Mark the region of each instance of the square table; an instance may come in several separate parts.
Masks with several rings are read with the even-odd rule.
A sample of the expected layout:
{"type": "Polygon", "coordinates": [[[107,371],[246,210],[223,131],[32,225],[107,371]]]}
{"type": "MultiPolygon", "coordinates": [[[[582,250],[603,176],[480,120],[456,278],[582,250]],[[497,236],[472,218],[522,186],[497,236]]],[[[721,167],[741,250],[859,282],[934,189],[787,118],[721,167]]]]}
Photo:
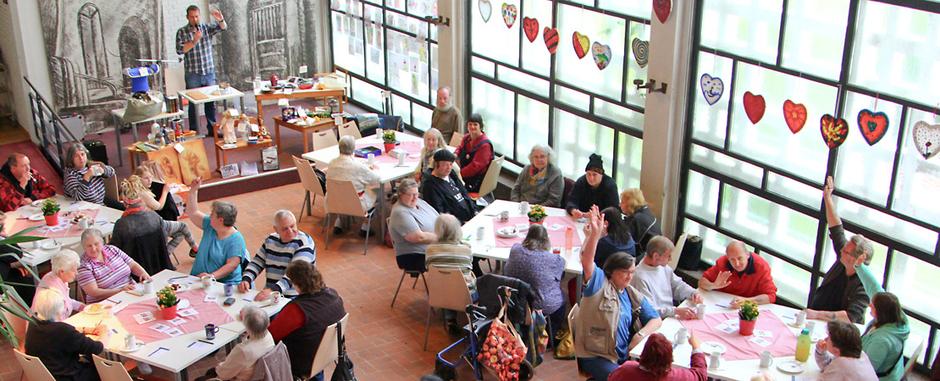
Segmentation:
{"type": "MultiPolygon", "coordinates": [[[[268,100],[291,99],[301,99],[334,98],[338,99],[340,113],[344,112],[345,94],[345,89],[327,89],[319,90],[311,88],[306,90],[294,89],[287,91],[283,90],[279,90],[268,92],[262,92],[261,89],[256,89],[254,93],[257,104],[257,112],[259,116],[259,126],[263,126],[263,106],[262,102],[268,100]]],[[[287,81],[280,81],[281,84],[285,84],[287,81]]]]}
{"type": "MultiPolygon", "coordinates": [[[[311,150],[309,142],[310,134],[326,130],[332,130],[335,126],[335,122],[333,118],[328,118],[322,119],[312,125],[300,125],[293,123],[283,121],[281,116],[274,117],[275,131],[275,140],[278,151],[279,154],[282,150],[280,128],[282,127],[300,132],[303,140],[303,148],[304,152],[308,152],[311,150]]],[[[263,118],[259,118],[260,122],[263,118]]]]}
{"type": "Polygon", "coordinates": [[[219,169],[228,163],[227,158],[227,154],[241,151],[252,150],[260,150],[272,146],[273,142],[269,137],[265,139],[258,139],[256,143],[249,144],[246,140],[241,139],[237,140],[234,147],[228,146],[227,148],[223,140],[215,139],[214,143],[217,167],[219,169]]]}
{"type": "MultiPolygon", "coordinates": [[[[130,352],[124,350],[124,339],[128,331],[114,314],[134,303],[153,301],[155,294],[137,296],[123,291],[105,300],[104,304],[115,304],[110,312],[95,314],[84,312],[71,316],[66,322],[76,327],[94,327],[100,322],[106,324],[111,333],[104,347],[112,356],[125,357],[163,369],[175,374],[175,380],[187,380],[187,368],[193,364],[236,340],[245,330],[244,325],[236,319],[241,309],[250,304],[261,307],[270,316],[276,314],[290,301],[283,297],[276,305],[269,302],[254,302],[253,298],[259,291],[251,290],[245,293],[234,293],[235,302],[232,306],[220,306],[225,298],[222,283],[214,282],[206,291],[196,277],[169,270],[165,270],[152,276],[154,291],[159,290],[172,281],[190,285],[190,289],[203,290],[207,293],[219,297],[216,302],[232,321],[221,325],[215,339],[209,344],[198,340],[205,339],[205,330],[199,330],[160,340],[146,342],[137,350],[130,352]],[[155,358],[149,356],[160,348],[165,348],[167,352],[155,358]]],[[[159,319],[149,325],[158,322],[173,326],[159,319]]]]}

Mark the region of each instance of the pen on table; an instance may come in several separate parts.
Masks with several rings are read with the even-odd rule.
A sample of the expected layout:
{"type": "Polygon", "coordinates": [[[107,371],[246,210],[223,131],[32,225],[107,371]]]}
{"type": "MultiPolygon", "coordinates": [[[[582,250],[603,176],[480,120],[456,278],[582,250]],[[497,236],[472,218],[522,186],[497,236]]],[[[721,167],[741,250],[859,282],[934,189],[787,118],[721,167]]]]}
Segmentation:
{"type": "Polygon", "coordinates": [[[152,356],[161,350],[168,350],[168,348],[165,348],[161,346],[162,347],[159,347],[149,354],[148,353],[148,357],[152,356]]]}
{"type": "Polygon", "coordinates": [[[214,345],[214,342],[202,339],[197,339],[197,341],[208,344],[213,345],[214,345]]]}

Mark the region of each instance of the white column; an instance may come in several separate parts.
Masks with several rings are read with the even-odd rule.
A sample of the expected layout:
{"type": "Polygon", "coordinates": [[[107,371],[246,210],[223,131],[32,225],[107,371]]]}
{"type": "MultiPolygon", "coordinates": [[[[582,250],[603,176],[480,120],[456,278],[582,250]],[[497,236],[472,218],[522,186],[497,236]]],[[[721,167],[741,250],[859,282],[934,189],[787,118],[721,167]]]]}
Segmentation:
{"type": "Polygon", "coordinates": [[[467,69],[464,64],[468,53],[467,44],[469,40],[465,23],[466,17],[465,11],[466,7],[465,2],[460,0],[438,0],[438,12],[441,16],[450,18],[450,26],[438,25],[438,34],[439,86],[451,86],[451,95],[452,101],[465,115],[467,111],[465,95],[467,88],[467,69]]]}

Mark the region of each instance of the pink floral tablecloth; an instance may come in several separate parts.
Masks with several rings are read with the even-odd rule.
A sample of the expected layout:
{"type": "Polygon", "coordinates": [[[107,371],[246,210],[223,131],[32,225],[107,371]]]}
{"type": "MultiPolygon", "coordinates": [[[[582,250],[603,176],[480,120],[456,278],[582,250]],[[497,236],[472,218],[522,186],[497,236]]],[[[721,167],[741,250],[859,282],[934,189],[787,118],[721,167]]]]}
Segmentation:
{"type": "MultiPolygon", "coordinates": [[[[549,216],[543,221],[543,225],[548,232],[552,247],[563,248],[565,244],[565,231],[568,226],[572,227],[573,231],[573,236],[572,247],[580,247],[582,243],[578,233],[576,223],[566,216],[549,216]]],[[[500,222],[498,218],[493,218],[494,230],[494,235],[496,243],[496,247],[504,248],[511,247],[516,243],[520,243],[524,240],[525,232],[519,233],[517,237],[511,238],[505,238],[498,236],[495,232],[501,228],[506,227],[520,225],[518,224],[529,225],[528,217],[522,216],[510,217],[507,222],[500,222]]]]}
{"type": "Polygon", "coordinates": [[[203,289],[178,292],[178,298],[190,301],[190,307],[178,310],[194,309],[198,314],[184,317],[180,316],[186,322],[179,325],[162,319],[158,310],[155,298],[129,305],[115,315],[128,332],[135,335],[137,339],[147,343],[170,338],[170,335],[153,329],[155,325],[159,324],[178,329],[184,334],[204,330],[205,325],[211,323],[218,326],[235,320],[222,309],[218,302],[204,302],[206,293],[203,289]],[[134,316],[144,312],[152,312],[155,320],[140,325],[134,316]]]}
{"type": "Polygon", "coordinates": [[[760,314],[756,324],[754,334],[750,336],[740,336],[736,325],[729,327],[729,323],[736,324],[739,318],[736,312],[706,314],[703,320],[681,320],[682,325],[693,332],[702,343],[715,342],[722,344],[727,350],[721,357],[728,360],[741,360],[756,359],[760,357],[760,353],[767,350],[775,357],[791,356],[795,354],[797,337],[781,320],[776,314],[769,310],[760,310],[760,314]]]}
{"type": "Polygon", "coordinates": [[[81,235],[83,230],[76,224],[72,222],[73,218],[80,214],[88,218],[94,220],[99,211],[96,209],[89,209],[85,210],[80,210],[65,212],[60,212],[57,226],[46,226],[45,220],[33,221],[26,219],[16,219],[12,225],[7,231],[10,232],[17,232],[35,226],[43,226],[31,232],[27,235],[49,238],[54,238],[77,237],[81,235]]]}

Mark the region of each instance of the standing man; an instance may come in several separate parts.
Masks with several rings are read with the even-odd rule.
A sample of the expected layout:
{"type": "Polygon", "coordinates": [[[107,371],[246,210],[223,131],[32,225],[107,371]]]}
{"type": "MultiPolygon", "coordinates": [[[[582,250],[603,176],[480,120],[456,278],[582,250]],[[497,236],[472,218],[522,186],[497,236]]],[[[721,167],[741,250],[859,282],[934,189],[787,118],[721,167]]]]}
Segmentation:
{"type": "Polygon", "coordinates": [[[437,92],[436,106],[432,113],[431,127],[436,128],[440,131],[446,144],[450,144],[452,137],[455,132],[462,132],[463,120],[459,110],[451,103],[450,94],[450,88],[446,86],[439,88],[437,92]]]}
{"type": "MultiPolygon", "coordinates": [[[[178,30],[176,36],[176,49],[178,54],[183,56],[185,75],[185,83],[187,89],[202,87],[216,84],[215,70],[211,37],[226,29],[227,25],[220,10],[212,9],[211,14],[217,23],[210,25],[200,23],[200,11],[197,5],[190,5],[186,11],[187,24],[178,30]]],[[[205,113],[207,121],[207,131],[210,136],[213,132],[213,126],[216,121],[215,108],[214,102],[206,102],[205,107],[205,113]]],[[[198,131],[197,113],[196,108],[190,105],[189,110],[189,130],[198,131]]]]}

